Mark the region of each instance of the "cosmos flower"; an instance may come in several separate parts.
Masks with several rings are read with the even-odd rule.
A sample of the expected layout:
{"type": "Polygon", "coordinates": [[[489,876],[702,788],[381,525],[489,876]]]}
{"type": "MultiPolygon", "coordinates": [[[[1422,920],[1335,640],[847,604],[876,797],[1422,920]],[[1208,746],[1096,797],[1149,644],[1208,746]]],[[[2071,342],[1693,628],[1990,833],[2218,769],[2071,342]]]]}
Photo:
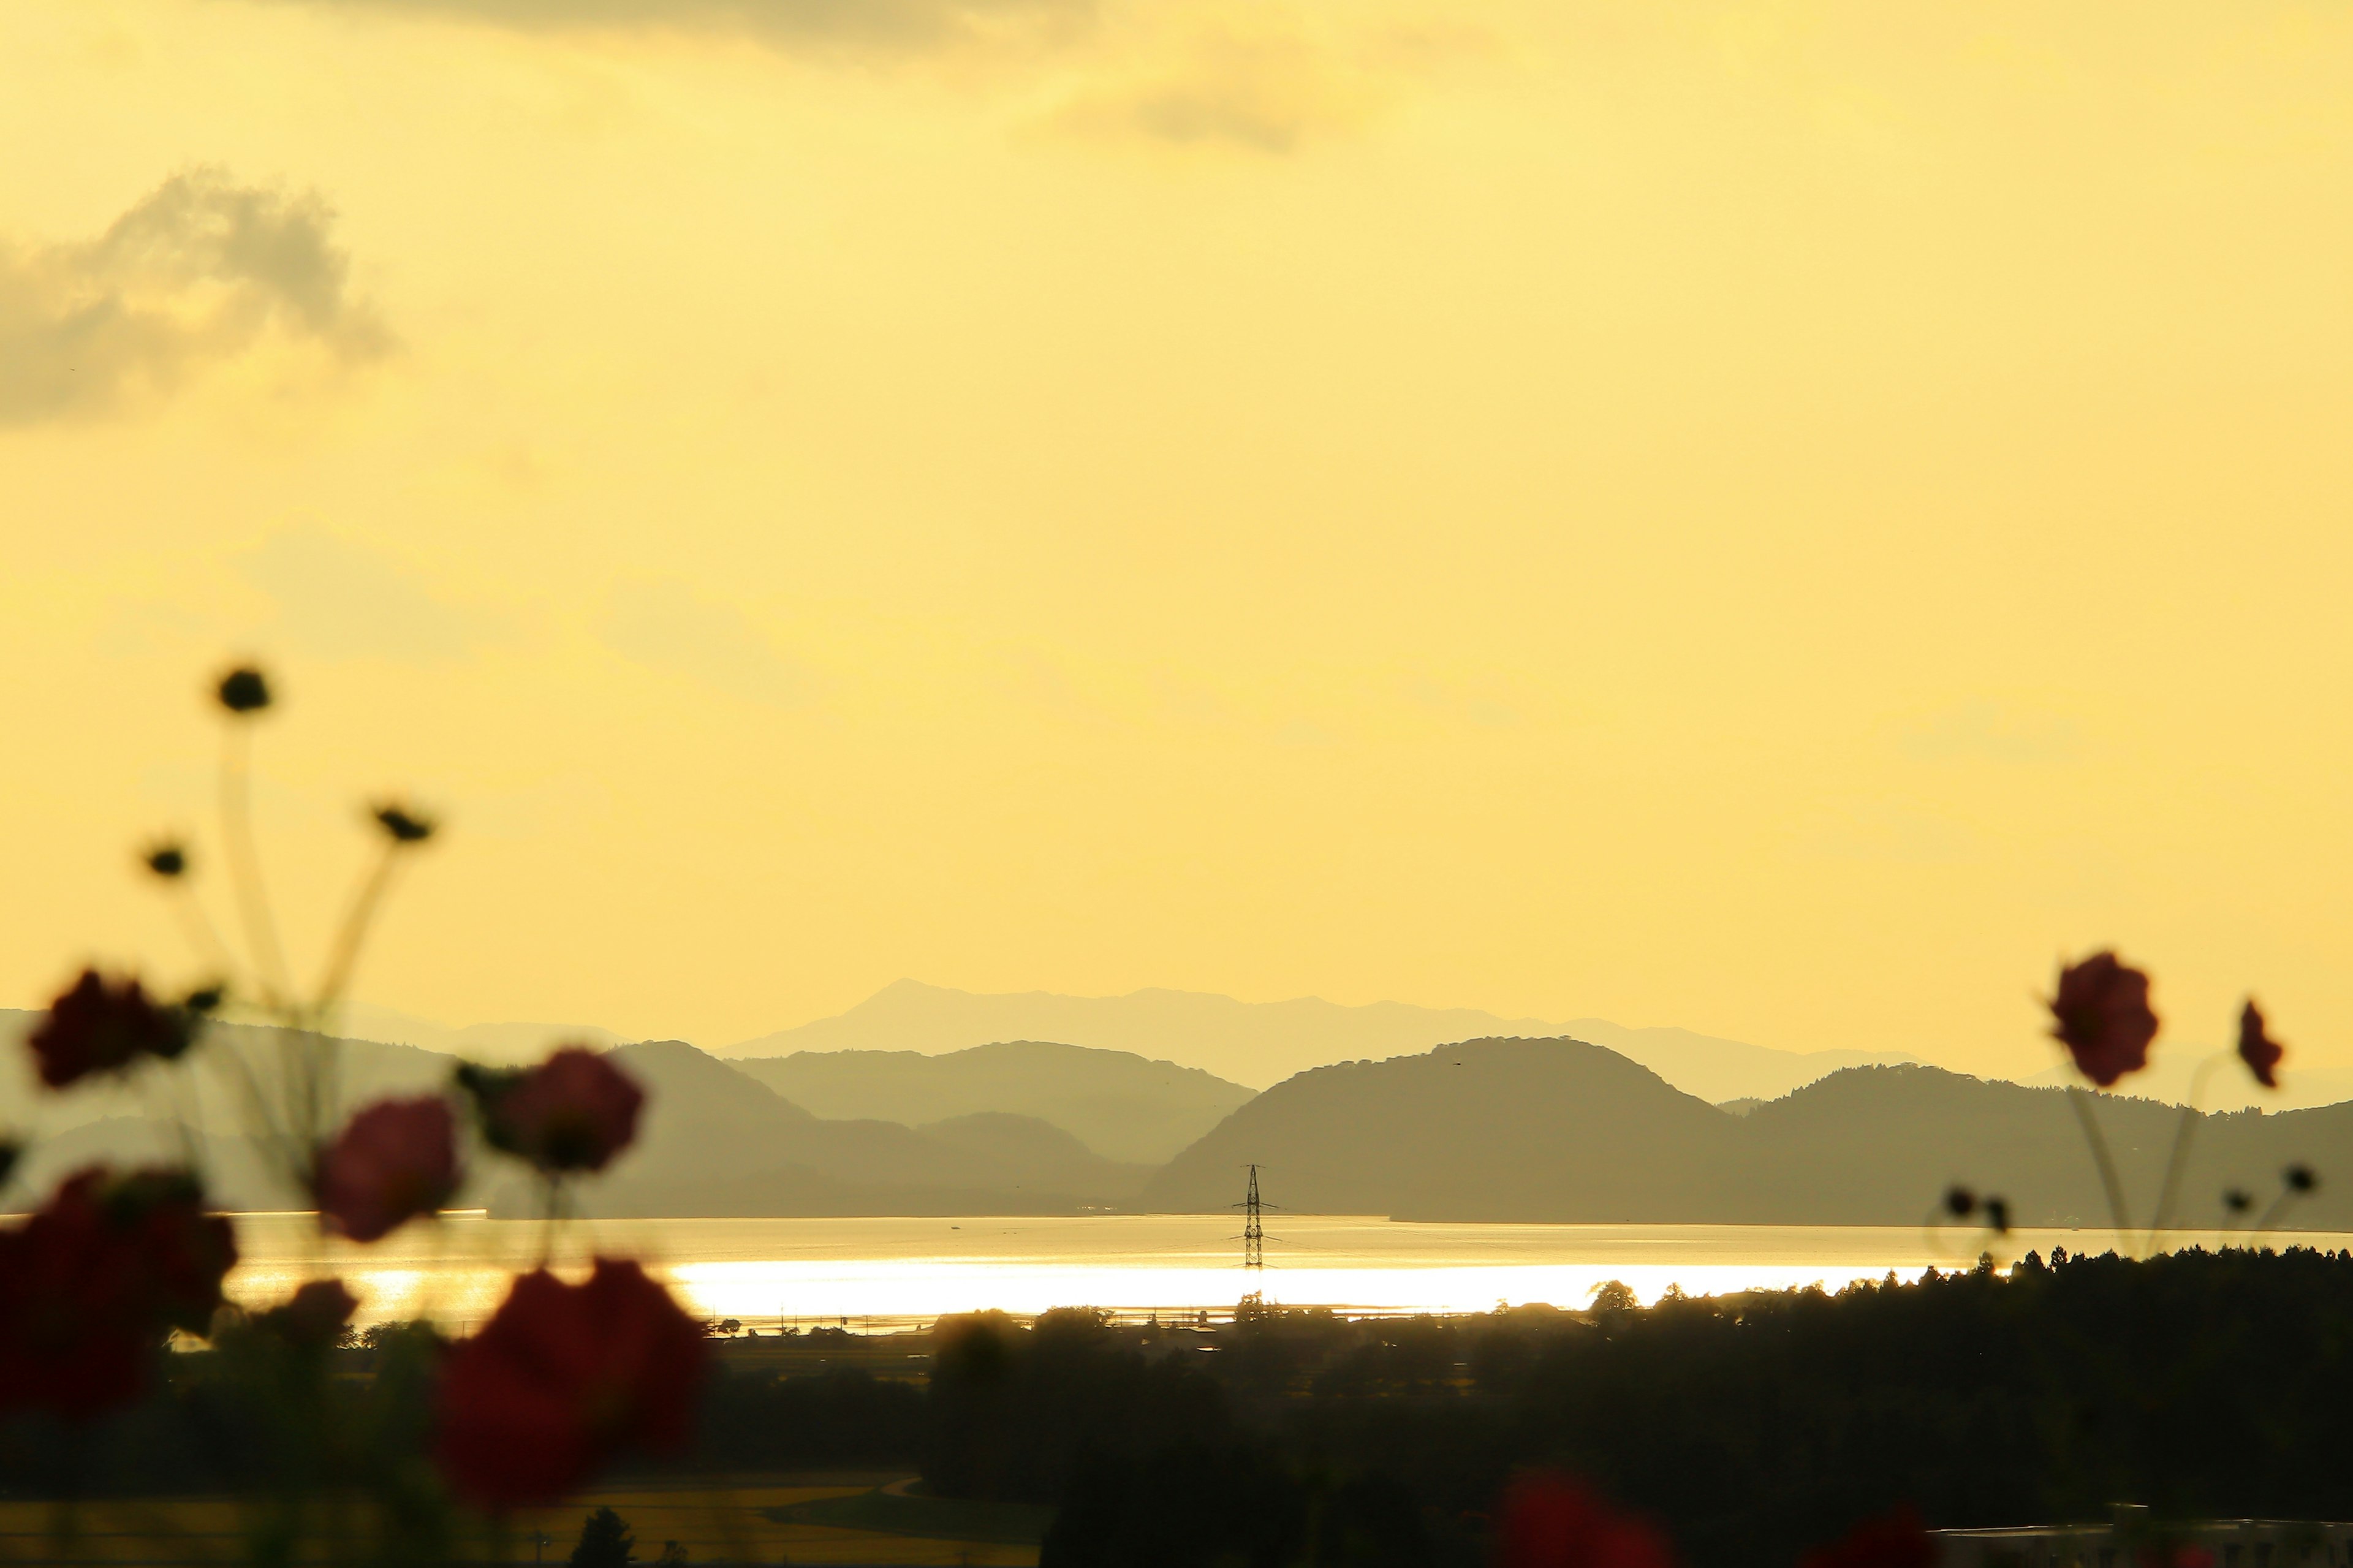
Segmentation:
{"type": "Polygon", "coordinates": [[[708,1351],[703,1329],[632,1261],[599,1258],[586,1282],[568,1286],[543,1268],[517,1279],[497,1313],[480,1334],[457,1345],[444,1363],[438,1393],[436,1459],[454,1491],[480,1506],[502,1508],[553,1501],[575,1489],[613,1455],[630,1447],[672,1447],[686,1438],[708,1351]]]}
{"type": "Polygon", "coordinates": [[[1672,1554],[1664,1538],[1644,1520],[1615,1510],[1577,1479],[1554,1472],[1537,1472],[1517,1478],[1504,1494],[1498,1521],[1496,1560],[1500,1568],[1672,1568],[1672,1554]]]}
{"type": "Polygon", "coordinates": [[[2253,999],[2249,998],[2244,1005],[2240,1019],[2237,1053],[2259,1083],[2266,1089],[2277,1089],[2276,1070],[2284,1055],[2284,1047],[2268,1036],[2265,1018],[2253,999]]]}
{"type": "Polygon", "coordinates": [[[195,1037],[195,1019],[190,1009],[155,1003],[135,977],[111,983],[94,969],[86,969],[71,987],[56,998],[45,1016],[27,1037],[44,1083],[53,1089],[66,1087],[92,1073],[123,1070],[145,1055],[171,1060],[185,1050],[195,1037]]]}
{"type": "Polygon", "coordinates": [[[322,1222],[356,1242],[375,1242],[411,1218],[435,1213],[445,1205],[460,1183],[454,1115],[448,1100],[438,1094],[382,1100],[357,1112],[319,1160],[315,1194],[322,1222]]]}
{"type": "Polygon", "coordinates": [[[511,1073],[471,1067],[460,1070],[459,1082],[475,1097],[486,1140],[495,1148],[520,1156],[549,1174],[599,1171],[632,1142],[644,1096],[638,1085],[604,1056],[584,1046],[559,1048],[541,1067],[511,1073]]]}
{"type": "Polygon", "coordinates": [[[2048,1003],[2055,1022],[2052,1033],[2067,1047],[2079,1069],[2096,1085],[2106,1089],[2127,1074],[2146,1068],[2147,1048],[2158,1030],[2159,1021],[2148,1005],[2149,980],[2146,973],[2121,963],[2113,952],[2102,952],[2061,970],[2056,994],[2048,1003]]]}
{"type": "Polygon", "coordinates": [[[122,1174],[94,1166],[67,1179],[40,1211],[0,1234],[0,1410],[37,1407],[69,1418],[85,1418],[136,1399],[144,1388],[152,1357],[170,1330],[203,1332],[222,1302],[221,1281],[237,1257],[229,1221],[206,1211],[195,1178],[180,1171],[149,1170],[122,1174]]]}

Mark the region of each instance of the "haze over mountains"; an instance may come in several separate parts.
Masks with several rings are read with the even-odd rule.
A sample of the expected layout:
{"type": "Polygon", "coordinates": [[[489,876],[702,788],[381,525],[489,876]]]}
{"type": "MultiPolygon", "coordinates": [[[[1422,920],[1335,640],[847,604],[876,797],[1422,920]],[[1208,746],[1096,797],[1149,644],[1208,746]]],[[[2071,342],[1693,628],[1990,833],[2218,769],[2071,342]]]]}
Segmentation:
{"type": "MultiPolygon", "coordinates": [[[[1269,1197],[1291,1209],[1456,1221],[1916,1224],[1951,1182],[2005,1195],[2021,1224],[2104,1224],[2105,1205],[2061,1091],[1978,1079],[1910,1062],[1843,1068],[1786,1093],[1725,1110],[1605,1044],[1557,1037],[1480,1038],[1307,1069],[1261,1093],[1165,1059],[1064,1042],[1007,1041],[934,1054],[857,1049],[723,1060],[680,1041],[638,1042],[614,1050],[650,1097],[637,1146],[579,1195],[587,1213],[612,1215],[1021,1215],[1103,1210],[1225,1211],[1244,1163],[1262,1166],[1269,1197]]],[[[7,1198],[17,1201],[86,1162],[175,1159],[185,1148],[172,1096],[195,1089],[194,1122],[209,1130],[213,1189],[228,1207],[298,1206],[239,1133],[238,1107],[209,1054],[233,1050],[267,1061],[280,1045],[269,1029],[225,1025],[190,1061],[197,1070],[49,1094],[38,1089],[19,1041],[37,1016],[0,1012],[0,1131],[34,1136],[7,1198]]],[[[2291,1161],[2319,1171],[2321,1192],[2286,1215],[2290,1226],[2353,1226],[2353,1173],[2336,1163],[2353,1135],[2353,1105],[2200,1118],[2181,1209],[2187,1224],[2219,1224],[2225,1185],[2269,1199],[2291,1161]]],[[[446,1086],[458,1058],[409,1045],[348,1040],[343,1077],[350,1101],[446,1086]]],[[[2144,1213],[2179,1114],[2155,1100],[2108,1095],[2098,1106],[2144,1213]]],[[[491,1171],[461,1201],[524,1215],[534,1201],[527,1184],[491,1171]]],[[[1683,1070],[1717,1070],[1682,1037],[1683,1070]]],[[[1743,1068],[1739,1047],[1718,1068],[1743,1068]]]]}
{"type": "Polygon", "coordinates": [[[934,1055],[1001,1041],[1047,1041],[1130,1052],[1197,1068],[1258,1089],[1309,1068],[1347,1060],[1386,1058],[1461,1039],[1499,1036],[1572,1036],[1616,1049],[1703,1099],[1772,1098],[1845,1066],[1914,1059],[1902,1052],[1785,1052],[1672,1028],[1630,1028],[1590,1017],[1562,1024],[1504,1018],[1472,1008],[1435,1009],[1389,1002],[1349,1007],[1310,997],[1258,1005],[1210,994],[1150,988],[1116,997],[1080,997],[1044,993],[983,994],[901,980],[844,1013],[726,1047],[716,1053],[731,1058],[780,1057],[800,1052],[905,1051],[934,1055]]]}

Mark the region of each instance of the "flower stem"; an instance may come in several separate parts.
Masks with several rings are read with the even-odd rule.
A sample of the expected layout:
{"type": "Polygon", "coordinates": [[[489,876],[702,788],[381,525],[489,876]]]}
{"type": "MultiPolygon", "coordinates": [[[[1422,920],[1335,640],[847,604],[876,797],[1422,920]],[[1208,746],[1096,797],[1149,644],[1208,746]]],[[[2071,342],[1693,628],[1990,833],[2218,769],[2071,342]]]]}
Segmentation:
{"type": "Polygon", "coordinates": [[[2106,1142],[2099,1129],[2091,1107],[2089,1094],[2079,1086],[2070,1085],[2067,1091],[2091,1150],[2107,1200],[2120,1245],[2130,1246],[2130,1227],[2123,1189],[2106,1142]]]}
{"type": "Polygon", "coordinates": [[[219,805],[238,910],[264,998],[273,1009],[283,1011],[289,1005],[291,989],[267,895],[250,821],[247,726],[231,723],[224,744],[219,805]]]}
{"type": "Polygon", "coordinates": [[[2157,1238],[2172,1212],[2195,1127],[2201,1119],[2198,1107],[2205,1086],[2216,1066],[2223,1059],[2221,1052],[2210,1055],[2195,1070],[2179,1124],[2150,1226],[2146,1250],[2153,1254],[2157,1248],[2157,1238]]]}

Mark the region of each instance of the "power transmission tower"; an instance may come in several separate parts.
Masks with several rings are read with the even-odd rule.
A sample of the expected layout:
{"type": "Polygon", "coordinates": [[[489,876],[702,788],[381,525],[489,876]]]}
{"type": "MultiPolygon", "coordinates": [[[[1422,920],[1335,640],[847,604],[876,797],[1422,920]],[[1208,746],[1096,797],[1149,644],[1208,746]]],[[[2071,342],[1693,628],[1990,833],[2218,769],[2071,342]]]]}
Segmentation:
{"type": "Polygon", "coordinates": [[[1241,1206],[1245,1209],[1246,1224],[1242,1238],[1244,1245],[1244,1268],[1248,1270],[1262,1272],[1264,1266],[1262,1216],[1262,1209],[1258,1179],[1258,1165],[1249,1164],[1246,1199],[1241,1206]]]}

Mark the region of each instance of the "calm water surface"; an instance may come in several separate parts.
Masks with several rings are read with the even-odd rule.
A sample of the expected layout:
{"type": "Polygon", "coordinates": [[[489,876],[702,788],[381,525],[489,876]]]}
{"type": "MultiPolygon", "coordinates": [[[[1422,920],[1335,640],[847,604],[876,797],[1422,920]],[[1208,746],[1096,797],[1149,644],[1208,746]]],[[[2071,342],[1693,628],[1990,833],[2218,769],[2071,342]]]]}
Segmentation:
{"type": "MultiPolygon", "coordinates": [[[[1321,1305],[1367,1312],[1487,1310],[1501,1302],[1584,1306],[1600,1281],[1620,1279],[1648,1302],[1673,1285],[1691,1294],[1822,1285],[1967,1265],[1977,1250],[1969,1236],[1902,1227],[1406,1224],[1371,1217],[1286,1215],[1272,1224],[1262,1277],[1240,1269],[1238,1218],[1216,1215],[1099,1215],[1066,1217],[688,1219],[588,1222],[568,1227],[554,1239],[557,1268],[577,1268],[596,1252],[637,1257],[654,1268],[701,1311],[753,1324],[839,1322],[879,1329],[987,1307],[1029,1315],[1056,1306],[1088,1305],[1133,1312],[1229,1309],[1251,1288],[1285,1305],[1321,1305]]],[[[408,1228],[372,1248],[321,1241],[310,1215],[244,1215],[238,1222],[242,1257],[230,1292],[247,1304],[269,1304],[322,1270],[341,1274],[363,1300],[363,1321],[427,1316],[462,1326],[493,1310],[510,1273],[538,1261],[550,1239],[537,1224],[463,1215],[408,1228]]],[[[2024,1231],[2010,1237],[2007,1258],[2060,1244],[2072,1251],[2111,1249],[2112,1232],[2024,1231]]],[[[2331,1248],[2353,1246],[2353,1237],[2311,1234],[2296,1241],[2331,1248]]],[[[2166,1238],[2169,1247],[2215,1242],[2202,1233],[2166,1238]]]]}

